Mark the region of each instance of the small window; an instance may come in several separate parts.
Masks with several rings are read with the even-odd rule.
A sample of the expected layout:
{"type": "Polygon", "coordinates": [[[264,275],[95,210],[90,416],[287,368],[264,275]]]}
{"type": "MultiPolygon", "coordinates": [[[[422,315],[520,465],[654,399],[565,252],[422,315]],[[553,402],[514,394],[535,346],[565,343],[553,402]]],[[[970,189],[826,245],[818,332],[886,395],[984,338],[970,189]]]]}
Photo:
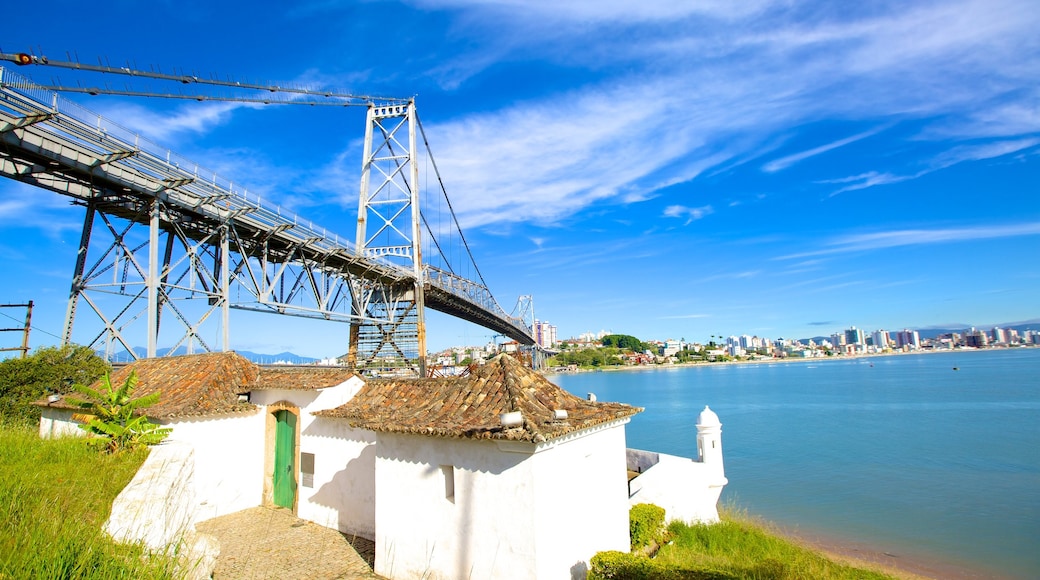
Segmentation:
{"type": "Polygon", "coordinates": [[[301,482],[303,487],[312,488],[314,487],[314,476],[315,454],[303,452],[300,455],[301,482]]]}
{"type": "Polygon", "coordinates": [[[442,465],[441,469],[444,481],[445,498],[453,504],[455,500],[455,470],[454,466],[448,465],[442,465]]]}

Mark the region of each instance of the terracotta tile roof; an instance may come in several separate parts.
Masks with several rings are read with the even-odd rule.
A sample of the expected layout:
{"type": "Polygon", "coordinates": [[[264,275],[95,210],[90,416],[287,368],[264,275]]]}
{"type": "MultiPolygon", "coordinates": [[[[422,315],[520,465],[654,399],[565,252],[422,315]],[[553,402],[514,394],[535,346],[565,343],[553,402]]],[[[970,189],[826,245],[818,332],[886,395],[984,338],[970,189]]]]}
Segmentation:
{"type": "Polygon", "coordinates": [[[251,389],[256,390],[278,389],[299,390],[311,390],[332,387],[344,383],[356,374],[352,370],[340,367],[289,367],[269,368],[261,367],[257,381],[251,389]]]}
{"type": "Polygon", "coordinates": [[[508,355],[499,355],[467,377],[459,378],[380,380],[368,381],[351,401],[337,408],[319,412],[319,416],[343,418],[352,426],[379,432],[406,433],[432,436],[541,442],[551,440],[575,431],[636,414],[643,409],[619,403],[590,402],[565,391],[508,355]],[[524,418],[522,426],[505,430],[501,424],[499,414],[519,410],[524,418]],[[567,419],[554,421],[554,409],[567,411],[567,419]]]}
{"type": "Polygon", "coordinates": [[[157,391],[161,392],[159,402],[144,411],[150,417],[164,419],[182,417],[217,415],[254,410],[256,406],[238,401],[238,395],[247,391],[257,378],[258,368],[254,363],[233,352],[220,352],[191,355],[143,359],[114,370],[111,375],[112,385],[122,384],[131,371],[136,371],[138,379],[135,396],[144,396],[157,391]]]}
{"type": "MultiPolygon", "coordinates": [[[[149,417],[159,419],[221,415],[252,411],[257,406],[237,400],[239,395],[254,390],[271,389],[310,390],[331,387],[347,381],[355,373],[341,368],[310,367],[296,368],[262,368],[232,351],[191,355],[142,359],[114,370],[111,374],[112,385],[121,385],[132,370],[137,372],[138,382],[134,392],[135,397],[147,395],[161,390],[160,401],[145,410],[149,417]]],[[[63,396],[57,403],[49,403],[45,397],[36,403],[41,406],[79,409],[63,396]]],[[[95,389],[101,385],[99,381],[92,385],[95,389]]]]}

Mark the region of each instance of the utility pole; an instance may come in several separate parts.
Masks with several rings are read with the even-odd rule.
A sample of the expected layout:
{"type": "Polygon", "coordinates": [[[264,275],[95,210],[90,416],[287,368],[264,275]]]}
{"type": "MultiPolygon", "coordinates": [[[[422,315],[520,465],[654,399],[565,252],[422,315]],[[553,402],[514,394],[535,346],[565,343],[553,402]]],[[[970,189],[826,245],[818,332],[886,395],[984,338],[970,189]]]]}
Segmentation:
{"type": "Polygon", "coordinates": [[[20,347],[0,348],[0,352],[21,351],[21,358],[25,358],[29,350],[29,337],[31,326],[31,320],[33,305],[33,301],[31,300],[24,304],[0,304],[0,308],[26,308],[26,315],[24,327],[20,328],[10,328],[0,329],[0,332],[23,332],[22,343],[20,347]]]}

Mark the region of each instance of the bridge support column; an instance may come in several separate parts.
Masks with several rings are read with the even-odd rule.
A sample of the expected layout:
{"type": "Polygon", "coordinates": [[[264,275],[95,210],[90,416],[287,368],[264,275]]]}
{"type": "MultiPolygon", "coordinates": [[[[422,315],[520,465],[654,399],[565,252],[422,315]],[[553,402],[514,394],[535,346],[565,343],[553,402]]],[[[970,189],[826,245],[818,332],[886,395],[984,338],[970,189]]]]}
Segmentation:
{"type": "Polygon", "coordinates": [[[72,341],[72,334],[78,300],[82,287],[83,277],[92,230],[95,213],[95,206],[94,202],[87,202],[85,216],[71,286],[62,340],[62,345],[69,345],[72,341]]]}
{"type": "Polygon", "coordinates": [[[368,108],[358,211],[356,246],[361,255],[387,260],[410,270],[413,278],[407,285],[401,280],[380,289],[354,287],[354,311],[363,321],[351,324],[348,364],[354,366],[406,366],[420,376],[426,376],[425,272],[422,260],[421,223],[419,192],[419,168],[417,162],[417,119],[414,101],[408,103],[383,106],[372,105],[368,108]],[[407,150],[401,148],[407,133],[407,150]]]}
{"type": "Polygon", "coordinates": [[[151,201],[150,212],[148,247],[148,270],[145,282],[147,290],[147,358],[156,357],[159,322],[159,234],[160,225],[159,221],[160,203],[157,198],[151,201]]]}
{"type": "Polygon", "coordinates": [[[221,318],[221,351],[230,351],[230,332],[229,328],[230,320],[230,277],[229,228],[226,223],[220,227],[220,245],[219,254],[220,264],[219,268],[220,284],[221,318]]]}

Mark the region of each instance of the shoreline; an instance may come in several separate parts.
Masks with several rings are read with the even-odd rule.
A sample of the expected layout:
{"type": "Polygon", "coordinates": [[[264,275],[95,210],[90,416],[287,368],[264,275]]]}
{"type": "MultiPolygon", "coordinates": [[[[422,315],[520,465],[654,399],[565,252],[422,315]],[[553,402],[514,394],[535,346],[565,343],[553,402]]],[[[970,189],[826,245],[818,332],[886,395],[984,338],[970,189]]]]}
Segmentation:
{"type": "Polygon", "coordinates": [[[852,566],[877,570],[893,576],[901,580],[1010,580],[1014,578],[996,570],[986,569],[966,563],[951,562],[937,555],[909,554],[898,554],[884,551],[864,543],[815,532],[792,530],[766,520],[756,519],[771,532],[817,551],[834,561],[852,566]]]}
{"type": "Polygon", "coordinates": [[[736,365],[771,364],[779,364],[834,361],[844,361],[902,356],[930,355],[960,353],[962,354],[988,352],[1000,350],[1031,349],[1040,348],[1033,345],[1025,345],[1008,348],[970,348],[960,349],[924,350],[848,355],[841,355],[805,358],[797,357],[771,358],[762,358],[751,360],[736,360],[717,362],[692,362],[661,364],[633,365],[622,365],[593,368],[579,368],[575,370],[553,371],[542,371],[543,376],[566,375],[570,374],[596,372],[620,372],[680,369],[715,366],[736,365]]]}

